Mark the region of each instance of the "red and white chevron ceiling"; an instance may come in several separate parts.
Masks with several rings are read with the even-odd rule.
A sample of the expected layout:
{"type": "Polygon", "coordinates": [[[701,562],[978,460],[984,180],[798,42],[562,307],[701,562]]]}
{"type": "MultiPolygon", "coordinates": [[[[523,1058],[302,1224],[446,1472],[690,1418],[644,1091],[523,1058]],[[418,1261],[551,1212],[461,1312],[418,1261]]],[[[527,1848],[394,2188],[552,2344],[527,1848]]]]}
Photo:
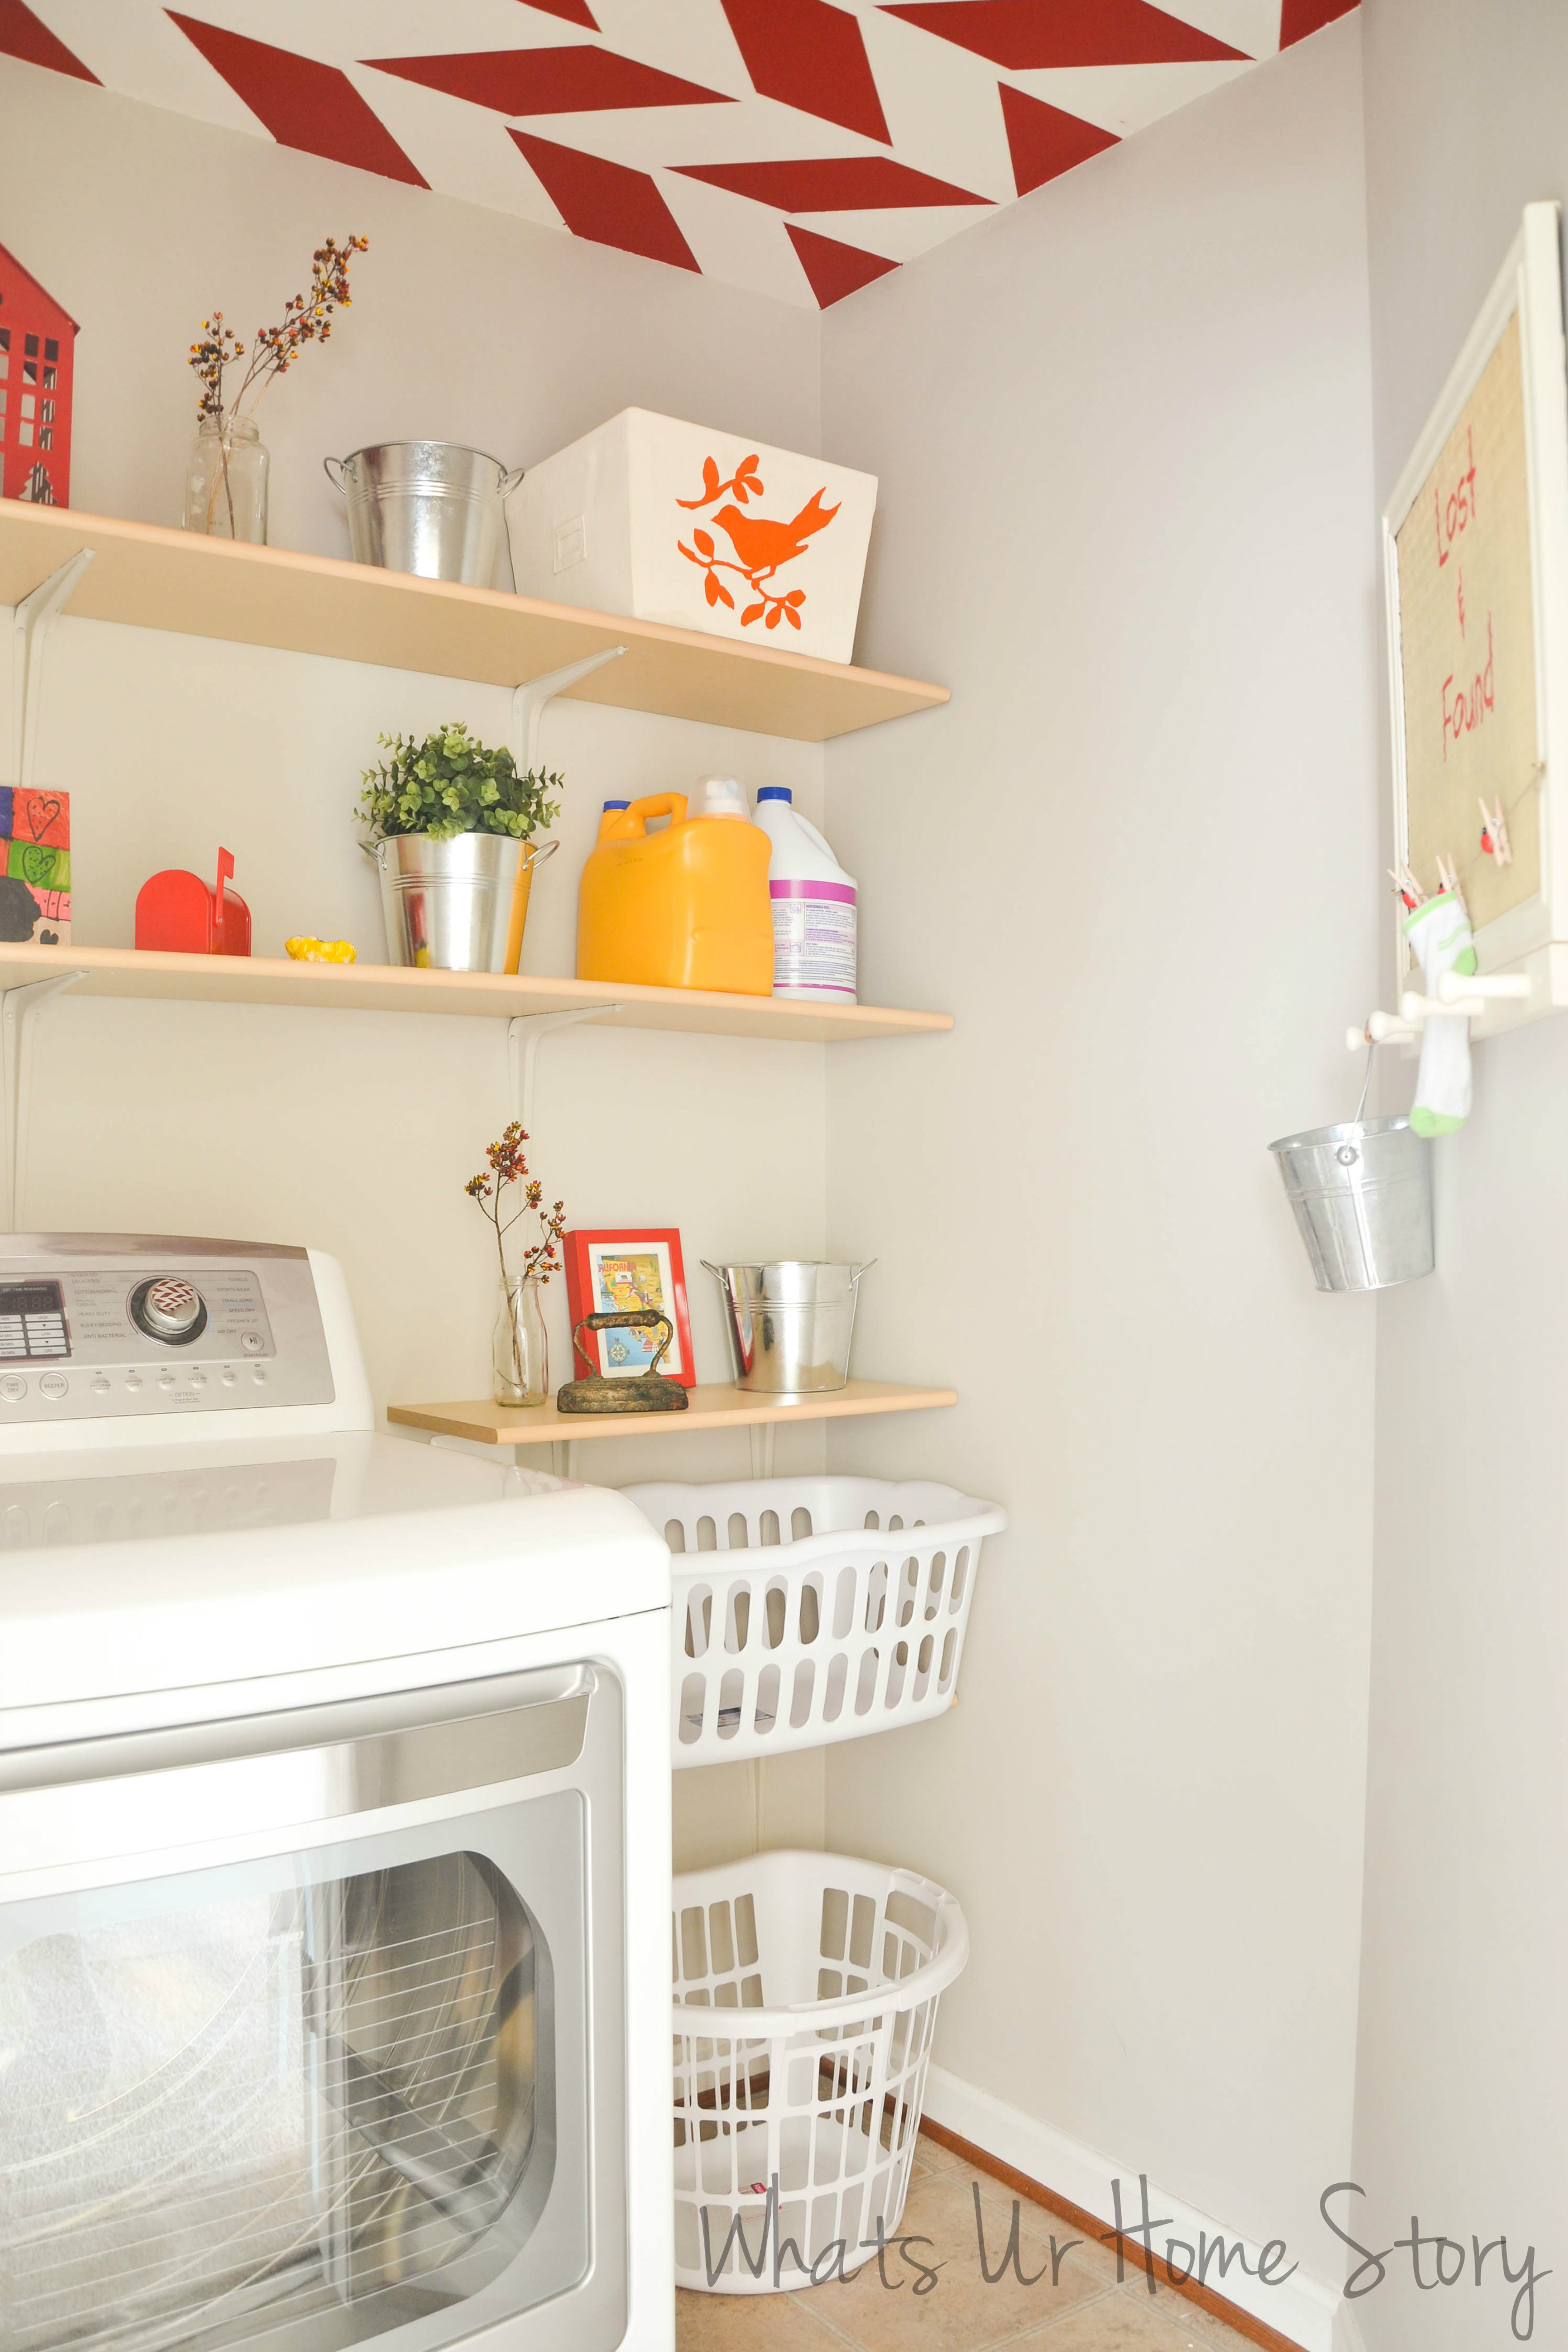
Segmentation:
{"type": "Polygon", "coordinates": [[[1356,0],[197,0],[178,10],[150,0],[0,0],[0,51],[155,104],[792,301],[826,306],[1351,10],[1356,0]]]}

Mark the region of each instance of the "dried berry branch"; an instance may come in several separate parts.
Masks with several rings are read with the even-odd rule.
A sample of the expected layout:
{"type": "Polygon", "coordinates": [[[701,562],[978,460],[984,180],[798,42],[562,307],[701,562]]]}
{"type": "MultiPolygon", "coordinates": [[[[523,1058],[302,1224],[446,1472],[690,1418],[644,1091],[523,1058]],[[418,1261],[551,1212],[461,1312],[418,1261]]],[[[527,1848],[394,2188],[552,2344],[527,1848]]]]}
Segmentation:
{"type": "Polygon", "coordinates": [[[287,370],[307,344],[329,339],[334,310],[351,304],[349,273],[353,254],[368,250],[369,238],[351,235],[341,247],[330,236],[313,256],[309,292],[288,299],[281,324],[256,331],[243,377],[232,400],[225,400],[225,372],[247,356],[246,348],[225,323],[221,310],[202,322],[202,338],[190,348],[189,362],[201,387],[197,416],[215,425],[220,440],[221,479],[228,503],[231,536],[234,529],[234,505],[228,468],[228,445],[235,425],[253,414],[267,385],[287,370]]]}

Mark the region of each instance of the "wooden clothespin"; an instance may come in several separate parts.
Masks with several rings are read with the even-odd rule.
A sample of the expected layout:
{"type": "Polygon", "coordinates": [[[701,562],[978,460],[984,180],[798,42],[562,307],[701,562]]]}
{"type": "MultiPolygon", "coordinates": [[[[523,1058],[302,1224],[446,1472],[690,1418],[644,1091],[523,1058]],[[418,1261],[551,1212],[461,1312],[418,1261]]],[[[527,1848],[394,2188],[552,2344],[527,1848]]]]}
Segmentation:
{"type": "Polygon", "coordinates": [[[1427,901],[1427,896],[1410,867],[1406,863],[1398,869],[1388,869],[1391,881],[1396,893],[1408,911],[1414,911],[1427,901]]]}
{"type": "Polygon", "coordinates": [[[1439,883],[1439,893],[1458,899],[1462,908],[1465,903],[1454,862],[1439,855],[1437,862],[1439,883]]]}
{"type": "Polygon", "coordinates": [[[1490,811],[1483,799],[1479,802],[1482,822],[1480,843],[1483,853],[1492,857],[1500,868],[1511,865],[1513,855],[1500,796],[1490,811]]]}

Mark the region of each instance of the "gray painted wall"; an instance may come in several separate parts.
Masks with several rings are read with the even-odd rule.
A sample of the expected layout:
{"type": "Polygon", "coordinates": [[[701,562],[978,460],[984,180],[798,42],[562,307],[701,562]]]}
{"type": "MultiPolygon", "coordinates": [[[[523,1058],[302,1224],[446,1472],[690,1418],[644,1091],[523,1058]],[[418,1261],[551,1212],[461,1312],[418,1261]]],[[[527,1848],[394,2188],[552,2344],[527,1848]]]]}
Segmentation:
{"type": "Polygon", "coordinates": [[[964,1402],[931,1431],[865,1424],[852,1457],[867,1469],[934,1472],[1006,1503],[1013,1526],[983,1567],[959,1706],[939,1725],[829,1751],[829,1843],[917,1861],[960,1894],[975,1933],[968,1973],[945,1998],[936,2055],[953,2073],[1259,2239],[1286,2234],[1308,2271],[1332,2274],[1315,2200],[1350,2154],[1371,1538],[1373,1305],[1316,1295],[1265,1143],[1354,1106],[1343,1034],[1375,982],[1374,588],[1358,25],[1353,18],[1180,113],[826,314],[823,446],[882,477],[879,541],[859,651],[951,682],[950,709],[828,747],[829,837],[862,887],[866,993],[955,1008],[952,1039],[871,1049],[829,1076],[829,1252],[880,1259],[862,1286],[866,1360],[956,1381],[964,1402]]]}
{"type": "MultiPolygon", "coordinates": [[[[1362,2242],[1381,2249],[1419,2222],[1463,2242],[1507,2232],[1514,2265],[1530,2240],[1558,2273],[1542,2290],[1534,2341],[1568,2342],[1568,2126],[1560,2087],[1568,2076],[1568,1445],[1564,1442],[1563,1312],[1568,1297],[1568,1023],[1552,1017],[1478,1048],[1474,1114],[1466,1130],[1437,1147],[1437,1273],[1379,1301],[1375,1568],[1364,1931],[1354,2173],[1366,2190],[1362,2242]]],[[[1568,6],[1552,0],[1367,0],[1364,7],[1369,241],[1377,501],[1387,496],[1531,199],[1568,195],[1568,6]]],[[[1510,2288],[1468,2283],[1446,2292],[1417,2292],[1403,2251],[1388,2280],[1354,2306],[1372,2352],[1476,2352],[1509,2344],[1510,2288]]]]}

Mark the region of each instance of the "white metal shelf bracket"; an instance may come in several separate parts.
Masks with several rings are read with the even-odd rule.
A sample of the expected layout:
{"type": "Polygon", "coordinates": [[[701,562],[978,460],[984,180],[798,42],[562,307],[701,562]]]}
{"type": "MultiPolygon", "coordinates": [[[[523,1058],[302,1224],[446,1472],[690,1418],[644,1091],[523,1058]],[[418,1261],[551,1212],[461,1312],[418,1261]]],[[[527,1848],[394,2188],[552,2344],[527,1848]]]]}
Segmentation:
{"type": "Polygon", "coordinates": [[[6,1231],[17,1230],[26,1170],[26,1113],[31,1091],[37,1014],[46,1002],[86,975],[71,970],[6,988],[0,999],[0,1045],[3,1055],[6,1125],[6,1231]]]}
{"type": "Polygon", "coordinates": [[[532,1132],[538,1050],[544,1034],[572,1024],[617,1013],[624,1009],[620,1002],[551,1013],[513,1016],[507,1023],[507,1041],[511,1106],[519,1122],[527,1133],[532,1132]]]}
{"type": "MultiPolygon", "coordinates": [[[[542,714],[546,704],[572,685],[626,652],[625,646],[616,646],[525,682],[513,690],[512,708],[514,754],[520,773],[533,771],[538,760],[542,714]]],[[[524,1130],[531,1133],[538,1051],[541,1037],[552,1030],[622,1010],[620,1003],[548,1013],[515,1016],[508,1021],[507,1036],[511,1104],[524,1130]]]]}
{"type": "Polygon", "coordinates": [[[625,645],[618,645],[519,685],[514,691],[512,704],[514,754],[520,772],[527,773],[535,768],[538,756],[542,712],[547,703],[574,684],[627,651],[625,645]]]}
{"type": "Polygon", "coordinates": [[[15,606],[12,656],[13,689],[12,703],[13,736],[9,771],[14,784],[30,789],[34,773],[42,698],[44,661],[55,621],[94,558],[94,549],[81,549],[15,606]]]}

